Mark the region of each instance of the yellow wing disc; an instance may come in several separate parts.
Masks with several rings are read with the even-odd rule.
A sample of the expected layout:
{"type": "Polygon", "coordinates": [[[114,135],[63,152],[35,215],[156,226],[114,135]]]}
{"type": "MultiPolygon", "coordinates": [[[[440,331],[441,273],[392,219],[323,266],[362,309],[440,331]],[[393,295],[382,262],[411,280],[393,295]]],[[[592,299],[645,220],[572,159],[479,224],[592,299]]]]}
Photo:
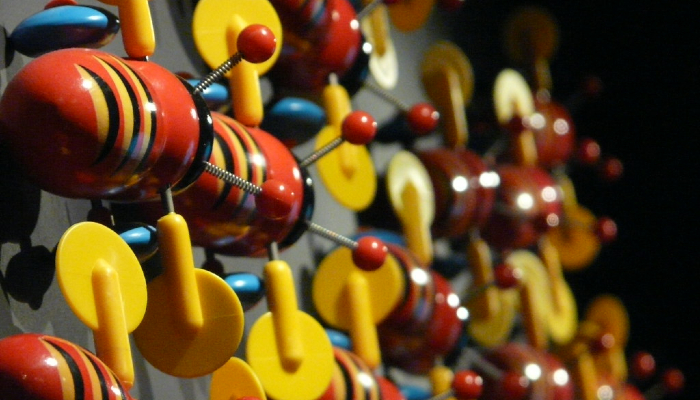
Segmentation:
{"type": "Polygon", "coordinates": [[[383,320],[397,305],[405,289],[404,277],[396,259],[389,254],[385,262],[379,269],[370,272],[360,270],[353,264],[351,251],[343,246],[328,254],[319,265],[312,286],[312,296],[315,307],[323,320],[330,325],[343,330],[348,330],[350,326],[350,313],[347,306],[346,285],[348,277],[351,273],[358,273],[365,277],[369,286],[370,297],[373,321],[377,323],[383,320]]]}
{"type": "Polygon", "coordinates": [[[117,233],[103,225],[92,222],[82,222],[72,226],[64,233],[57,247],[56,256],[56,272],[59,285],[70,307],[80,320],[92,330],[98,330],[98,320],[92,281],[92,271],[98,261],[104,261],[117,271],[121,292],[127,294],[122,297],[124,314],[128,331],[133,331],[141,322],[146,311],[147,292],[145,278],[139,262],[132,250],[117,233]]]}
{"type": "Polygon", "coordinates": [[[244,316],[242,306],[236,295],[223,279],[205,270],[194,270],[203,316],[203,326],[195,333],[184,333],[171,316],[170,292],[161,275],[148,284],[148,306],[142,323],[134,332],[134,339],[139,350],[146,360],[156,368],[167,374],[184,378],[198,377],[212,373],[223,365],[233,356],[241,341],[244,325],[244,316]]]}
{"type": "Polygon", "coordinates": [[[222,400],[239,399],[245,397],[254,397],[261,400],[266,400],[265,392],[257,376],[250,366],[242,360],[238,358],[232,357],[221,367],[213,373],[210,388],[210,400],[222,400]]]}
{"type": "Polygon", "coordinates": [[[330,383],[335,362],[331,343],[325,331],[317,321],[307,314],[301,311],[297,311],[297,316],[302,334],[304,356],[297,369],[289,370],[283,366],[275,337],[275,331],[272,314],[268,312],[258,319],[251,329],[248,337],[246,349],[246,357],[251,366],[258,376],[268,396],[278,400],[299,400],[316,399],[322,395],[330,383]]]}
{"type": "Polygon", "coordinates": [[[267,26],[274,34],[277,40],[277,48],[270,59],[262,63],[254,64],[259,75],[266,73],[274,64],[279,56],[283,41],[283,33],[281,23],[277,14],[269,1],[255,0],[200,0],[197,4],[193,17],[193,24],[192,28],[195,44],[200,55],[211,68],[216,68],[234,54],[229,54],[229,46],[227,42],[227,32],[232,16],[237,15],[250,24],[261,24],[267,26]]]}
{"type": "Polygon", "coordinates": [[[436,0],[401,0],[392,4],[388,5],[389,9],[389,14],[393,25],[401,31],[408,32],[417,30],[426,24],[436,0]]]}
{"type": "MultiPolygon", "coordinates": [[[[376,193],[377,181],[374,165],[369,152],[365,146],[358,146],[347,143],[343,143],[336,149],[327,154],[316,162],[318,172],[325,186],[334,199],[340,204],[353,211],[361,211],[368,207],[374,199],[376,193]]],[[[319,133],[316,140],[316,149],[320,148],[334,139],[341,136],[339,130],[332,126],[326,126],[319,133]]]]}

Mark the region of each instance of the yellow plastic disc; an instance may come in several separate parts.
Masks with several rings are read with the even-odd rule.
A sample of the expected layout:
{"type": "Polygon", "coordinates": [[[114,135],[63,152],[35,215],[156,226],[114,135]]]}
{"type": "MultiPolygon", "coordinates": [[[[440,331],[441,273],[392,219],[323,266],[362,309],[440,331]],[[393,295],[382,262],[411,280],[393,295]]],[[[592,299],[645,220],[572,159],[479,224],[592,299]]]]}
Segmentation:
{"type": "Polygon", "coordinates": [[[312,298],[316,309],[324,321],[330,325],[342,330],[349,330],[351,322],[348,307],[348,297],[346,293],[346,284],[348,277],[351,273],[358,273],[366,278],[369,288],[373,321],[378,324],[396,307],[404,293],[405,287],[404,277],[398,262],[391,254],[387,255],[385,263],[378,269],[374,271],[363,271],[354,265],[351,251],[344,247],[339,247],[324,258],[319,265],[312,284],[312,298]]]}
{"type": "Polygon", "coordinates": [[[468,323],[467,329],[468,333],[476,342],[485,347],[490,348],[496,347],[505,343],[509,340],[514,325],[518,298],[517,290],[511,289],[506,290],[499,290],[497,295],[499,304],[497,312],[491,318],[472,318],[468,323]]]}
{"type": "Polygon", "coordinates": [[[389,14],[393,25],[401,31],[406,32],[414,31],[424,26],[428,19],[435,3],[435,0],[401,0],[392,4],[388,5],[389,9],[389,14]]]}
{"type": "Polygon", "coordinates": [[[586,309],[585,320],[597,324],[603,332],[607,332],[613,335],[617,347],[624,348],[627,342],[629,333],[629,317],[626,308],[623,304],[617,297],[610,295],[602,295],[595,298],[586,309]]]}
{"type": "Polygon", "coordinates": [[[270,59],[262,63],[254,64],[259,75],[266,73],[275,63],[281,50],[283,39],[283,33],[281,23],[277,14],[269,1],[253,0],[200,0],[197,4],[193,17],[193,36],[198,52],[207,64],[212,68],[216,68],[233,55],[229,53],[229,47],[227,43],[227,31],[232,15],[237,14],[250,24],[261,24],[267,26],[274,34],[277,40],[277,48],[270,59]]]}
{"type": "Polygon", "coordinates": [[[499,123],[506,124],[510,122],[513,117],[522,117],[531,115],[535,110],[533,95],[524,77],[518,72],[512,69],[505,69],[498,74],[493,89],[493,99],[495,114],[499,123]]]}
{"type": "Polygon", "coordinates": [[[536,59],[551,59],[558,46],[559,36],[558,28],[553,16],[547,11],[540,7],[529,6],[520,8],[511,14],[506,22],[504,36],[506,52],[510,59],[519,64],[529,63],[536,59]]]}
{"type": "Polygon", "coordinates": [[[92,282],[92,270],[100,259],[118,271],[120,291],[125,294],[122,298],[127,329],[130,333],[140,324],[146,311],[147,297],[146,281],[140,263],[131,249],[117,233],[103,225],[92,222],[81,222],[70,227],[63,235],[58,244],[56,254],[56,271],[58,283],[67,302],[79,319],[92,330],[98,330],[98,319],[92,282]]]}
{"type": "Polygon", "coordinates": [[[245,362],[238,358],[232,357],[220,368],[213,373],[210,388],[210,400],[224,400],[239,399],[245,397],[254,397],[261,400],[266,400],[264,389],[253,369],[245,362]]]}
{"type": "Polygon", "coordinates": [[[244,325],[243,309],[237,296],[222,279],[206,270],[194,269],[201,304],[204,324],[196,333],[186,334],[175,322],[175,317],[171,316],[171,307],[169,303],[170,291],[161,275],[148,284],[148,306],[142,323],[134,332],[134,338],[137,346],[144,358],[156,368],[167,374],[184,378],[198,377],[212,373],[223,365],[233,356],[241,341],[244,325]]]}
{"type": "Polygon", "coordinates": [[[432,75],[444,73],[444,69],[451,69],[457,73],[459,87],[465,107],[468,106],[473,96],[474,86],[474,78],[473,69],[468,59],[462,50],[456,45],[448,41],[439,41],[433,45],[424,53],[421,68],[423,82],[425,90],[432,101],[438,103],[442,99],[446,97],[444,92],[435,92],[430,85],[425,84],[432,75]]]}
{"type": "MultiPolygon", "coordinates": [[[[316,163],[318,172],[326,188],[336,201],[343,206],[353,211],[361,211],[368,207],[374,199],[376,193],[377,181],[374,165],[369,152],[365,146],[358,146],[347,143],[343,143],[337,148],[321,158],[316,163]],[[350,146],[347,153],[343,154],[343,146],[350,146]],[[349,152],[352,157],[345,157],[349,152]]],[[[317,136],[315,149],[319,149],[341,135],[339,129],[329,125],[323,128],[317,136]]]]}
{"type": "Polygon", "coordinates": [[[600,241],[596,235],[594,227],[597,220],[596,216],[586,208],[582,206],[576,205],[577,206],[564,209],[563,223],[556,227],[551,229],[547,234],[553,246],[557,248],[561,262],[563,268],[568,271],[575,271],[580,270],[590,265],[598,255],[601,247],[600,241]]]}
{"type": "Polygon", "coordinates": [[[258,376],[268,396],[277,400],[301,400],[316,399],[322,395],[330,383],[335,362],[331,343],[325,331],[317,321],[304,312],[297,310],[297,315],[302,333],[304,356],[300,364],[295,370],[288,370],[282,365],[275,335],[275,331],[272,314],[268,312],[259,318],[252,327],[248,336],[246,351],[246,357],[249,363],[258,376]]]}

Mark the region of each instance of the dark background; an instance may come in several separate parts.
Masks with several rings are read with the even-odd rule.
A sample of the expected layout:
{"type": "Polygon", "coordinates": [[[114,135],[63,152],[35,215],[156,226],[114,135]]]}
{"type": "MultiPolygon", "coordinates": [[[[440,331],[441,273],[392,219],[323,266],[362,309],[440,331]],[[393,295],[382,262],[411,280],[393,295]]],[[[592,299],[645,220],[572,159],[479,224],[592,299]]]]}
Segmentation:
{"type": "MultiPolygon", "coordinates": [[[[700,36],[697,27],[700,15],[683,2],[640,2],[611,0],[574,2],[544,1],[528,3],[545,6],[558,21],[560,30],[559,48],[551,62],[554,98],[566,103],[577,92],[587,77],[596,75],[603,84],[603,90],[597,98],[589,100],[571,112],[579,135],[596,139],[605,153],[618,156],[625,164],[624,178],[614,183],[601,182],[592,172],[573,175],[579,202],[598,215],[611,215],[620,227],[618,240],[604,248],[597,261],[586,270],[567,274],[581,311],[593,296],[604,292],[618,295],[628,308],[632,327],[626,352],[648,351],[655,356],[658,368],[679,367],[685,373],[687,385],[681,399],[697,398],[699,373],[698,316],[700,297],[697,280],[698,258],[698,229],[700,196],[697,189],[698,157],[700,129],[696,98],[700,95],[700,36]]],[[[509,64],[501,45],[502,23],[511,11],[524,2],[468,1],[460,13],[450,17],[455,39],[472,61],[477,81],[491,82],[498,71],[509,64]]]]}

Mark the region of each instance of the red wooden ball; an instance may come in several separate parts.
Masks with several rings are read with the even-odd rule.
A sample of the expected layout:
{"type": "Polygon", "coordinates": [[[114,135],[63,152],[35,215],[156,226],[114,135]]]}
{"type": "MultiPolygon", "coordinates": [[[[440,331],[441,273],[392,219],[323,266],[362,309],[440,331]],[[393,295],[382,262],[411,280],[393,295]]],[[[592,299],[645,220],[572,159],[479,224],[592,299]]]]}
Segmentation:
{"type": "Polygon", "coordinates": [[[242,54],[244,59],[252,63],[261,63],[266,61],[275,53],[277,42],[274,33],[266,26],[259,24],[252,24],[245,28],[238,37],[237,42],[238,51],[242,54]]]}
{"type": "Polygon", "coordinates": [[[475,399],[481,396],[483,387],[483,378],[475,372],[470,370],[464,370],[456,372],[453,380],[452,387],[455,392],[456,397],[461,400],[475,399]]]}
{"type": "Polygon", "coordinates": [[[618,231],[617,226],[614,220],[608,217],[600,217],[597,222],[595,228],[595,233],[599,240],[604,243],[609,243],[613,241],[617,238],[618,231]]]}
{"type": "Polygon", "coordinates": [[[617,158],[612,157],[608,157],[604,159],[599,167],[599,172],[602,179],[608,182],[613,182],[618,180],[622,177],[624,170],[624,166],[622,162],[617,158]]]}
{"type": "Polygon", "coordinates": [[[631,361],[631,371],[633,376],[637,379],[642,380],[649,379],[655,373],[656,369],[656,363],[654,357],[650,353],[641,351],[636,353],[633,357],[631,361]]]}
{"type": "Polygon", "coordinates": [[[663,373],[662,380],[664,387],[668,392],[673,394],[678,393],[683,389],[685,382],[684,374],[678,369],[673,368],[668,370],[663,373]]]}
{"type": "Polygon", "coordinates": [[[529,391],[530,381],[525,377],[513,371],[508,371],[503,374],[502,381],[502,389],[506,400],[521,400],[525,398],[529,391]]]}
{"type": "Polygon", "coordinates": [[[594,140],[589,138],[585,138],[580,140],[578,148],[577,157],[580,162],[586,165],[592,165],[597,163],[600,159],[601,153],[601,149],[599,144],[594,140]]]}
{"type": "Polygon", "coordinates": [[[432,132],[436,129],[439,122],[439,112],[430,104],[421,102],[414,105],[407,112],[406,116],[409,127],[414,134],[421,136],[426,135],[432,132]]]}
{"type": "Polygon", "coordinates": [[[296,198],[296,194],[282,182],[274,179],[269,179],[261,185],[262,192],[256,196],[256,209],[265,217],[272,220],[277,220],[287,217],[290,213],[294,205],[296,198]]]}
{"type": "Polygon", "coordinates": [[[374,118],[368,113],[361,111],[354,111],[347,116],[343,121],[341,128],[342,132],[342,138],[349,143],[357,145],[363,145],[369,143],[375,136],[377,129],[377,124],[374,118]]]}
{"type": "Polygon", "coordinates": [[[522,272],[518,269],[514,268],[507,264],[498,264],[494,269],[494,280],[497,286],[502,289],[507,289],[515,287],[519,285],[521,281],[522,277],[522,272]]]}
{"type": "Polygon", "coordinates": [[[352,251],[352,255],[353,263],[361,269],[367,271],[373,271],[382,266],[386,258],[388,250],[382,241],[372,236],[366,236],[361,238],[357,241],[358,247],[352,251]]]}

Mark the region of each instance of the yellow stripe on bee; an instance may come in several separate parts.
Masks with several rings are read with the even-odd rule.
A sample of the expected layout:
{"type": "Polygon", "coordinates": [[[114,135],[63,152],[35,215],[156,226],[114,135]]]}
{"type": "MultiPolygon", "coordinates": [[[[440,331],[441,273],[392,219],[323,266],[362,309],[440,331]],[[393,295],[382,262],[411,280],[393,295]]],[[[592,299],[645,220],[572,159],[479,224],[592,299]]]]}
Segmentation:
{"type": "Polygon", "coordinates": [[[124,134],[122,136],[121,145],[116,147],[124,150],[128,149],[132,136],[132,132],[130,128],[134,124],[133,104],[127,90],[118,74],[114,71],[114,67],[110,65],[102,59],[95,57],[95,58],[105,69],[115,86],[119,101],[121,105],[122,125],[119,131],[124,134]]]}
{"type": "MultiPolygon", "coordinates": [[[[92,99],[93,107],[95,114],[97,127],[98,143],[105,143],[109,129],[109,109],[103,91],[99,90],[88,90],[89,93],[92,99]]],[[[90,75],[84,67],[76,65],[76,67],[80,75],[84,82],[91,82],[93,88],[99,87],[99,83],[90,75]]]]}

